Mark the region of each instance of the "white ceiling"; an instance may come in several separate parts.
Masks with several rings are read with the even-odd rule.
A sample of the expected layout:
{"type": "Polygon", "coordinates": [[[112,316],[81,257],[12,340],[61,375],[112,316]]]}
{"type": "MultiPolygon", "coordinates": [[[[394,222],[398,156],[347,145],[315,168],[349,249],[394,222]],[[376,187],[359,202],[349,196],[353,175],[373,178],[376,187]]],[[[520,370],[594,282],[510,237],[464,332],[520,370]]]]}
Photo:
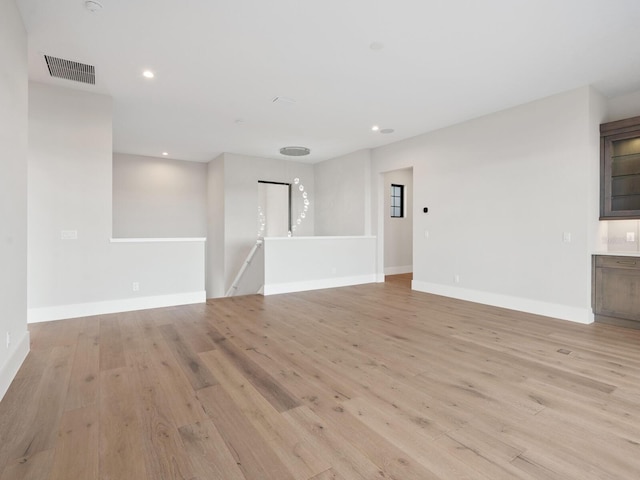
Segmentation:
{"type": "Polygon", "coordinates": [[[166,150],[172,158],[207,162],[223,151],[278,159],[280,146],[303,145],[313,152],[304,161],[315,162],[364,148],[375,147],[590,83],[608,97],[640,89],[640,0],[142,0],[99,0],[105,8],[93,14],[85,9],[83,0],[17,0],[29,35],[29,67],[31,80],[110,95],[114,102],[113,131],[115,152],[157,156],[166,150]],[[97,80],[95,87],[49,77],[41,53],[95,65],[97,80]],[[396,130],[387,136],[370,131],[373,124],[396,130]],[[292,106],[272,103],[276,95],[297,100],[292,106]],[[143,69],[155,71],[154,80],[142,78],[143,69]],[[371,50],[373,41],[384,45],[383,50],[371,50]]]}

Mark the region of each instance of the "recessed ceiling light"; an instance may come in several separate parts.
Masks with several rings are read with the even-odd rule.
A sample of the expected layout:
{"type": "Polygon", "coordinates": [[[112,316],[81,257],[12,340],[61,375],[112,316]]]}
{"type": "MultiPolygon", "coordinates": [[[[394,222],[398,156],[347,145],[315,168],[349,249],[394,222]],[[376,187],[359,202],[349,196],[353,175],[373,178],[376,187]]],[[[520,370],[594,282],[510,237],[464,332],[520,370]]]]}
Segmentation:
{"type": "Polygon", "coordinates": [[[379,129],[379,126],[375,125],[371,127],[371,130],[375,132],[379,131],[380,127],[379,129]]]}
{"type": "Polygon", "coordinates": [[[378,52],[384,49],[384,44],[380,42],[374,41],[369,46],[370,50],[378,52]]]}
{"type": "Polygon", "coordinates": [[[382,134],[390,134],[394,132],[394,129],[390,128],[384,128],[386,129],[381,129],[379,132],[382,134]]]}
{"type": "Polygon", "coordinates": [[[169,155],[168,152],[162,152],[163,157],[164,156],[168,156],[169,155]]]}
{"type": "Polygon", "coordinates": [[[236,118],[238,119],[235,119],[234,123],[237,125],[243,125],[245,122],[245,120],[241,118],[236,118]]]}
{"type": "Polygon", "coordinates": [[[155,74],[151,71],[149,70],[145,70],[142,75],[146,78],[150,79],[153,78],[154,78],[155,74]]]}

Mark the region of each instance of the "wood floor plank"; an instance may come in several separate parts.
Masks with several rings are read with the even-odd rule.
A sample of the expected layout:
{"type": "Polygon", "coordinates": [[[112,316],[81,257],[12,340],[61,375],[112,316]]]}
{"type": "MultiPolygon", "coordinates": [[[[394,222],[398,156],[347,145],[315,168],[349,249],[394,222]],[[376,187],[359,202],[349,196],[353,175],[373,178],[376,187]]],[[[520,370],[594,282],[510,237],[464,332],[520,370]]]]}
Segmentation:
{"type": "MultiPolygon", "coordinates": [[[[49,359],[33,397],[24,407],[24,412],[19,413],[17,417],[23,424],[13,424],[9,430],[13,432],[15,436],[9,438],[3,434],[2,443],[0,451],[0,459],[4,462],[30,456],[38,452],[54,448],[57,440],[59,423],[63,413],[71,368],[71,362],[76,346],[58,346],[52,348],[49,359]]],[[[27,401],[26,397],[23,402],[27,401]]]]}
{"type": "Polygon", "coordinates": [[[335,430],[325,425],[325,421],[313,412],[306,406],[302,406],[295,409],[288,411],[283,414],[297,430],[299,434],[310,441],[318,452],[332,464],[332,468],[346,479],[363,480],[377,478],[385,478],[386,474],[356,446],[343,437],[335,430]]]}
{"type": "Polygon", "coordinates": [[[99,339],[100,347],[100,371],[106,371],[112,369],[124,367],[126,363],[124,355],[123,342],[117,315],[107,315],[99,318],[100,326],[100,335],[99,339]]]}
{"type": "Polygon", "coordinates": [[[631,479],[640,471],[640,332],[606,325],[582,325],[413,291],[391,282],[264,297],[258,295],[210,300],[205,304],[147,310],[29,325],[32,343],[30,353],[0,405],[0,480],[75,478],[156,480],[161,478],[247,480],[454,479],[458,480],[631,479]]]}
{"type": "Polygon", "coordinates": [[[315,476],[308,480],[347,480],[332,468],[322,472],[315,476]]]}
{"type": "Polygon", "coordinates": [[[237,464],[247,479],[282,480],[290,480],[294,479],[293,475],[283,464],[265,440],[259,434],[220,385],[204,388],[198,391],[198,398],[204,406],[206,412],[210,417],[236,459],[237,464]]]}
{"type": "Polygon", "coordinates": [[[308,478],[330,468],[330,464],[323,460],[292,430],[290,426],[274,407],[252,384],[248,383],[240,370],[219,350],[201,353],[202,360],[211,368],[215,370],[223,388],[255,429],[266,440],[288,470],[297,478],[308,478]]]}
{"type": "Polygon", "coordinates": [[[205,420],[191,425],[180,426],[179,432],[195,473],[199,478],[211,480],[246,480],[234,457],[211,420],[205,420]]]}
{"type": "Polygon", "coordinates": [[[427,480],[440,478],[434,474],[393,443],[393,439],[388,439],[371,429],[364,423],[359,420],[360,416],[353,415],[345,410],[339,403],[332,408],[319,408],[313,412],[325,422],[326,426],[339,434],[351,444],[357,444],[359,449],[378,467],[379,471],[384,473],[384,478],[397,478],[405,480],[427,480]]]}
{"type": "MultiPolygon", "coordinates": [[[[87,331],[81,332],[78,336],[77,345],[72,368],[69,386],[66,399],[65,410],[71,410],[96,404],[98,397],[99,390],[100,352],[99,328],[94,328],[87,331]]],[[[100,325],[96,322],[92,322],[96,326],[100,325]]]]}
{"type": "Polygon", "coordinates": [[[215,349],[215,344],[207,334],[205,326],[206,324],[200,321],[200,317],[201,313],[194,312],[195,306],[189,305],[187,309],[174,309],[168,312],[171,323],[179,327],[178,329],[185,340],[195,353],[203,353],[215,349]]]}
{"type": "Polygon", "coordinates": [[[178,362],[164,342],[153,342],[148,351],[151,363],[164,392],[164,401],[172,412],[172,416],[177,427],[192,424],[207,418],[202,407],[196,398],[196,394],[178,362]]]}
{"type": "Polygon", "coordinates": [[[195,390],[215,385],[218,383],[213,375],[202,363],[197,355],[185,341],[174,324],[163,325],[158,328],[164,337],[167,344],[172,351],[181,368],[195,390]]]}
{"type": "Polygon", "coordinates": [[[49,480],[90,479],[97,479],[99,475],[99,417],[97,404],[91,406],[65,412],[61,421],[58,440],[56,444],[55,455],[49,480]]]}
{"type": "Polygon", "coordinates": [[[44,450],[29,456],[20,458],[7,465],[0,477],[0,480],[40,480],[48,478],[54,458],[55,450],[50,448],[49,450],[44,450]]]}
{"type": "Polygon", "coordinates": [[[33,421],[36,415],[37,404],[34,400],[36,397],[41,380],[41,375],[15,378],[0,404],[0,440],[0,472],[11,461],[21,457],[19,449],[15,449],[16,442],[20,440],[24,431],[33,421]]]}
{"type": "Polygon", "coordinates": [[[148,352],[138,352],[132,360],[131,377],[133,390],[132,400],[137,404],[137,414],[141,431],[141,441],[144,451],[145,469],[149,477],[153,479],[165,479],[188,480],[194,477],[190,461],[184,450],[177,428],[173,420],[170,407],[163,401],[164,395],[161,385],[153,369],[148,352]]]}
{"type": "MultiPolygon", "coordinates": [[[[291,394],[270,375],[230,341],[223,340],[216,343],[217,347],[238,369],[242,371],[246,379],[280,412],[299,406],[300,404],[291,394]]],[[[214,338],[218,338],[222,335],[216,331],[213,334],[214,338]]]]}
{"type": "Polygon", "coordinates": [[[101,372],[100,383],[100,434],[99,445],[100,467],[100,480],[156,480],[147,476],[141,426],[137,414],[130,369],[126,367],[101,372]]]}

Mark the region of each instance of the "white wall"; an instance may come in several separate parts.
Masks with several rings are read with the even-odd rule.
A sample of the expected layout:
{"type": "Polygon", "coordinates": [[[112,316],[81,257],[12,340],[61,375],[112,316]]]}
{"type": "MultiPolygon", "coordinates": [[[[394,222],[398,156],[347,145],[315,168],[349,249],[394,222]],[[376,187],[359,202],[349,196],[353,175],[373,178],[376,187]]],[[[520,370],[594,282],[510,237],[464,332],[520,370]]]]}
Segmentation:
{"type": "Polygon", "coordinates": [[[223,154],[208,163],[207,180],[207,214],[208,220],[207,224],[206,267],[206,286],[207,298],[221,297],[225,295],[225,272],[224,265],[225,243],[225,167],[223,154]]]}
{"type": "Polygon", "coordinates": [[[29,321],[36,321],[110,311],[122,310],[191,302],[196,298],[204,299],[204,242],[141,244],[114,244],[110,242],[112,222],[112,174],[111,99],[106,96],[32,83],[29,87],[29,98],[28,287],[29,321]],[[77,231],[77,240],[62,240],[61,231],[77,231]],[[132,282],[139,282],[139,291],[133,291],[132,282]]]}
{"type": "Polygon", "coordinates": [[[207,164],[162,158],[113,153],[113,237],[207,237],[207,219],[207,164]]]}
{"type": "Polygon", "coordinates": [[[0,161],[0,400],[3,396],[29,350],[29,339],[26,310],[27,304],[27,130],[28,79],[27,68],[27,36],[19,13],[13,0],[0,2],[0,57],[3,63],[0,78],[0,161]],[[7,348],[6,337],[9,332],[12,343],[7,348]]]}
{"type": "Polygon", "coordinates": [[[611,98],[606,100],[606,115],[603,121],[608,122],[620,120],[637,116],[640,116],[640,89],[626,94],[611,98]]]}
{"type": "Polygon", "coordinates": [[[375,257],[376,241],[375,237],[367,236],[340,237],[318,236],[319,237],[264,238],[264,294],[267,295],[376,282],[375,270],[376,266],[375,257]]]}
{"type": "Polygon", "coordinates": [[[350,154],[318,163],[314,165],[316,199],[315,204],[315,234],[319,236],[366,235],[371,233],[370,217],[371,213],[370,179],[371,171],[370,149],[354,152],[350,154]]]}
{"type": "MultiPolygon", "coordinates": [[[[217,214],[213,220],[225,222],[223,227],[219,225],[211,227],[216,230],[214,233],[219,236],[223,228],[224,241],[223,252],[218,244],[209,241],[207,250],[209,274],[207,297],[222,296],[230,286],[244,260],[257,240],[258,228],[258,180],[288,183],[293,183],[296,177],[304,187],[310,201],[310,205],[304,219],[294,232],[294,236],[309,236],[314,234],[314,210],[315,206],[313,166],[297,162],[260,158],[226,153],[214,161],[223,165],[209,166],[209,185],[216,185],[217,191],[209,195],[209,209],[212,205],[211,202],[220,203],[219,198],[215,198],[222,185],[224,192],[224,216],[217,214]],[[219,175],[223,175],[224,181],[220,181],[219,175]],[[220,285],[220,279],[224,279],[224,285],[220,285]]],[[[302,193],[294,187],[292,195],[292,218],[294,225],[304,206],[302,193]]]]}
{"type": "Polygon", "coordinates": [[[386,275],[392,274],[409,273],[413,271],[413,219],[414,215],[413,206],[413,169],[403,169],[384,173],[384,271],[386,275]],[[391,200],[390,196],[391,184],[404,185],[405,204],[404,217],[400,218],[391,217],[390,210],[391,200]]]}
{"type": "MultiPolygon", "coordinates": [[[[414,192],[415,212],[429,206],[429,213],[414,217],[414,288],[420,290],[583,322],[593,321],[590,304],[590,255],[597,229],[596,188],[599,157],[597,125],[604,115],[597,95],[590,88],[581,88],[373,150],[373,179],[378,213],[383,206],[380,196],[382,184],[378,174],[386,171],[414,166],[414,192]],[[571,243],[563,243],[564,232],[571,233],[571,243]],[[459,284],[453,281],[458,274],[459,284]]],[[[374,220],[378,226],[379,214],[374,212],[374,220]]]]}

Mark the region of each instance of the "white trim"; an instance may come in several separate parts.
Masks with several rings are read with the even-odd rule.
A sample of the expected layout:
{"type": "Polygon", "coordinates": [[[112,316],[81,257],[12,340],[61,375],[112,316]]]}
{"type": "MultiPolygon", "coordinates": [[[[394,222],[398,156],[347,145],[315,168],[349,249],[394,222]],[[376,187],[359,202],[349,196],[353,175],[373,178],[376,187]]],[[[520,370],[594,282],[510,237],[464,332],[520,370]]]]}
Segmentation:
{"type": "Polygon", "coordinates": [[[25,330],[16,345],[5,364],[0,369],[0,399],[1,401],[8,389],[29,352],[30,348],[30,338],[29,331],[25,330]]]}
{"type": "Polygon", "coordinates": [[[264,237],[264,240],[268,241],[279,240],[284,240],[288,241],[295,240],[307,240],[311,239],[318,240],[333,240],[337,239],[341,240],[346,239],[375,239],[376,237],[371,235],[351,236],[303,236],[281,237],[264,237]]]}
{"type": "Polygon", "coordinates": [[[384,283],[385,281],[385,275],[381,273],[376,273],[376,283],[384,283]]]}
{"type": "Polygon", "coordinates": [[[413,280],[412,289],[418,291],[464,300],[477,303],[499,307],[585,324],[590,324],[594,322],[594,315],[590,308],[583,308],[545,302],[529,299],[473,290],[450,286],[417,281],[413,280]]]}
{"type": "Polygon", "coordinates": [[[297,292],[322,289],[339,287],[371,283],[376,283],[376,274],[365,275],[346,277],[340,277],[289,283],[281,283],[268,285],[264,285],[263,295],[267,296],[277,294],[297,292]]]}
{"type": "Polygon", "coordinates": [[[413,271],[413,265],[404,265],[406,266],[385,267],[384,272],[385,275],[392,275],[401,274],[412,273],[413,271]]]}
{"type": "Polygon", "coordinates": [[[142,297],[86,303],[37,308],[29,308],[27,314],[28,323],[32,323],[105,314],[165,307],[198,303],[204,303],[206,300],[206,291],[199,291],[174,294],[142,297]]]}
{"type": "Polygon", "coordinates": [[[181,242],[205,242],[207,237],[183,237],[185,238],[178,237],[172,238],[166,237],[168,238],[110,238],[110,243],[149,243],[168,242],[172,242],[176,243],[181,242]]]}

